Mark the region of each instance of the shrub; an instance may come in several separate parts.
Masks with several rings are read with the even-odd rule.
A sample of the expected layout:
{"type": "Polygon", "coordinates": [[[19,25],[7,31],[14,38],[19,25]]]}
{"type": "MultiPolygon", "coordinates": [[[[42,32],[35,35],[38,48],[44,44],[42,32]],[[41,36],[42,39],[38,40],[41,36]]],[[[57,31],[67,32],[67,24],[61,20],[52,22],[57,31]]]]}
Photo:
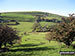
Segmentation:
{"type": "Polygon", "coordinates": [[[49,40],[49,41],[53,39],[55,39],[56,40],[64,43],[68,46],[70,46],[71,45],[74,40],[75,42],[75,20],[74,16],[70,16],[70,17],[65,18],[67,19],[63,18],[62,17],[62,22],[54,26],[50,34],[48,32],[47,37],[48,39],[46,40],[49,40]],[[51,39],[49,39],[49,38],[50,38],[51,39]]]}
{"type": "Polygon", "coordinates": [[[39,22],[36,21],[32,27],[33,28],[32,32],[34,32],[35,30],[35,32],[43,30],[42,29],[42,27],[39,22]]]}
{"type": "Polygon", "coordinates": [[[0,25],[0,49],[3,43],[5,45],[8,43],[12,45],[13,43],[13,41],[18,40],[20,40],[20,37],[18,35],[16,30],[12,29],[13,28],[6,26],[8,25],[0,25]]]}

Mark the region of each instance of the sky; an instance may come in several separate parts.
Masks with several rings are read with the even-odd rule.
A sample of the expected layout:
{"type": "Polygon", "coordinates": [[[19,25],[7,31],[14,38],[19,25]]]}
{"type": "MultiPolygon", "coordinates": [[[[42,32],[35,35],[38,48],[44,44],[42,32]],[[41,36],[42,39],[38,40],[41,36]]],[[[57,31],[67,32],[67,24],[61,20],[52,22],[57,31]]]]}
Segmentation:
{"type": "Polygon", "coordinates": [[[75,0],[0,0],[0,12],[11,12],[18,11],[16,12],[21,11],[40,11],[52,13],[62,15],[67,16],[68,14],[75,13],[75,0]]]}

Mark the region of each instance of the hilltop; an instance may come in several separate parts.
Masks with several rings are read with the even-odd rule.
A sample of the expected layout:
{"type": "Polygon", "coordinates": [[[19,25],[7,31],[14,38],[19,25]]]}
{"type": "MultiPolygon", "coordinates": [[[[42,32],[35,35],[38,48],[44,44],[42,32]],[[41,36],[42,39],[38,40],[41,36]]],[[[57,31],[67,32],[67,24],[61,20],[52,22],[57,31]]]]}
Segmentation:
{"type": "Polygon", "coordinates": [[[55,14],[45,12],[35,11],[31,11],[27,12],[5,12],[1,14],[1,19],[8,20],[13,20],[22,21],[26,22],[24,21],[28,22],[32,22],[35,21],[35,15],[45,15],[45,17],[43,18],[48,19],[56,19],[61,20],[61,17],[66,17],[64,16],[63,16],[55,14]]]}

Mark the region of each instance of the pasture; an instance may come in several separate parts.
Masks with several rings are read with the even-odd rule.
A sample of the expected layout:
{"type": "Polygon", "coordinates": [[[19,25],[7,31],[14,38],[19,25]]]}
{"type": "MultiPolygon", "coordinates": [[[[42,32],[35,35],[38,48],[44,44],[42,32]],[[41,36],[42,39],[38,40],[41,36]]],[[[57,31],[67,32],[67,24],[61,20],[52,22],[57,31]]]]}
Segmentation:
{"type": "MultiPolygon", "coordinates": [[[[75,49],[71,48],[73,47],[67,48],[65,44],[63,42],[60,46],[59,42],[55,41],[48,42],[45,38],[46,36],[44,35],[48,32],[40,32],[42,33],[38,32],[35,32],[31,33],[32,29],[33,22],[20,22],[20,24],[18,25],[14,25],[9,27],[16,28],[17,31],[20,31],[18,32],[20,36],[22,33],[22,38],[21,36],[22,40],[20,44],[13,44],[15,45],[11,47],[9,52],[4,52],[0,53],[0,56],[61,56],[59,53],[61,51],[75,51],[75,49]],[[28,34],[23,34],[25,32],[28,34]]],[[[44,22],[41,23],[42,25],[46,23],[44,22]]],[[[54,24],[55,23],[50,23],[50,25],[54,24]]],[[[66,56],[71,56],[69,55],[65,55],[66,56]]],[[[72,56],[74,56],[73,54],[72,56]]],[[[65,56],[63,55],[62,56],[65,56]]]]}
{"type": "Polygon", "coordinates": [[[56,19],[61,20],[61,17],[65,17],[66,16],[62,16],[55,14],[45,12],[35,11],[31,11],[29,12],[11,12],[3,13],[1,14],[2,18],[2,19],[7,20],[15,20],[21,22],[34,22],[35,20],[35,15],[44,15],[46,16],[42,18],[47,19],[56,19]]]}

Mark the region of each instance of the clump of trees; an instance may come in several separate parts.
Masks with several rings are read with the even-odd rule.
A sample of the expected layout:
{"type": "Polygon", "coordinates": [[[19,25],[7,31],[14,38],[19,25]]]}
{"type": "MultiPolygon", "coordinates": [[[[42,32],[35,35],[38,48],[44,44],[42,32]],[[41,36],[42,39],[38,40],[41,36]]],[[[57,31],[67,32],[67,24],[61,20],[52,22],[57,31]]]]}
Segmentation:
{"type": "Polygon", "coordinates": [[[75,42],[75,17],[73,13],[72,15],[66,18],[62,18],[62,22],[58,24],[53,27],[52,27],[51,31],[47,34],[46,35],[46,39],[50,41],[50,40],[54,40],[53,39],[58,41],[61,42],[65,43],[68,47],[69,46],[71,45],[74,40],[75,42]]]}
{"type": "Polygon", "coordinates": [[[8,25],[0,25],[0,48],[2,48],[2,45],[6,46],[6,44],[13,45],[13,42],[17,40],[21,40],[21,39],[18,35],[16,30],[12,28],[7,26],[8,25]]]}
{"type": "Polygon", "coordinates": [[[47,23],[43,26],[40,24],[41,23],[36,21],[33,25],[32,28],[33,29],[32,32],[49,32],[53,29],[54,25],[48,25],[48,23],[47,23]]]}
{"type": "Polygon", "coordinates": [[[42,27],[39,22],[35,21],[35,22],[32,27],[33,28],[32,32],[35,32],[43,30],[42,29],[42,27]]]}
{"type": "Polygon", "coordinates": [[[39,23],[41,22],[36,22],[34,23],[32,28],[33,28],[32,32],[46,32],[50,31],[49,28],[48,24],[46,24],[43,26],[39,23]]]}

